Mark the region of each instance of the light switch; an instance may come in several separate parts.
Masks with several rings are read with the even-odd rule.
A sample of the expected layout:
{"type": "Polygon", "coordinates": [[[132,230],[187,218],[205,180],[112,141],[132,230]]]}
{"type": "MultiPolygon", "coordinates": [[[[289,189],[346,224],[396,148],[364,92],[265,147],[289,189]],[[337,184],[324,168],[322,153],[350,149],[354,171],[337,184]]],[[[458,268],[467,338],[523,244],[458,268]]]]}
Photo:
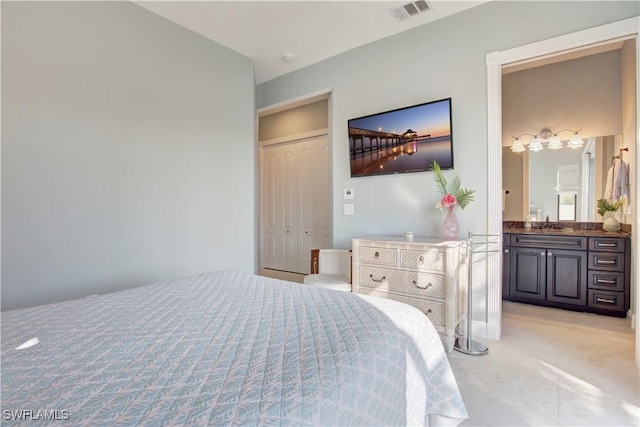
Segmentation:
{"type": "Polygon", "coordinates": [[[354,215],[354,204],[344,204],[344,215],[354,215]]]}

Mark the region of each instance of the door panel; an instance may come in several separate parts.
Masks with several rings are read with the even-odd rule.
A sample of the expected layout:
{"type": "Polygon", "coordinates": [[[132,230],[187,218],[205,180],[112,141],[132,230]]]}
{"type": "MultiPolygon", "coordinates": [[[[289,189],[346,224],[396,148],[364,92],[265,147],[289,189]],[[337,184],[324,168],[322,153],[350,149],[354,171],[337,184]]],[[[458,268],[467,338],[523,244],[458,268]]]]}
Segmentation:
{"type": "Polygon", "coordinates": [[[545,283],[546,279],[546,252],[544,249],[511,247],[510,284],[510,296],[540,300],[544,300],[546,291],[545,283]]]}
{"type": "Polygon", "coordinates": [[[295,227],[297,211],[295,206],[296,198],[295,165],[295,155],[289,146],[276,146],[265,150],[263,164],[263,182],[265,183],[263,191],[263,213],[265,227],[263,236],[262,263],[263,267],[287,271],[291,271],[296,267],[298,247],[295,237],[296,233],[295,227]]]}
{"type": "Polygon", "coordinates": [[[572,304],[577,304],[583,306],[587,304],[587,253],[579,251],[549,250],[547,258],[548,259],[547,274],[547,300],[557,302],[572,304]]]}

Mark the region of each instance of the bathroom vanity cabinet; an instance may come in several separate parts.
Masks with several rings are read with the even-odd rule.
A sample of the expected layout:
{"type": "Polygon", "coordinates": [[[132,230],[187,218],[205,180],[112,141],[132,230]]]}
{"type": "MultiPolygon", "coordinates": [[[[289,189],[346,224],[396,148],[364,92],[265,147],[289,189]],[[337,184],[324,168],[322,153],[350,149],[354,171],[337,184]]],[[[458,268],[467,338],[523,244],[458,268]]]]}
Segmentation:
{"type": "Polygon", "coordinates": [[[629,307],[630,258],[628,238],[579,235],[556,235],[548,233],[541,234],[529,233],[523,234],[515,233],[503,235],[503,262],[509,266],[503,265],[503,299],[581,311],[624,317],[629,307]]]}

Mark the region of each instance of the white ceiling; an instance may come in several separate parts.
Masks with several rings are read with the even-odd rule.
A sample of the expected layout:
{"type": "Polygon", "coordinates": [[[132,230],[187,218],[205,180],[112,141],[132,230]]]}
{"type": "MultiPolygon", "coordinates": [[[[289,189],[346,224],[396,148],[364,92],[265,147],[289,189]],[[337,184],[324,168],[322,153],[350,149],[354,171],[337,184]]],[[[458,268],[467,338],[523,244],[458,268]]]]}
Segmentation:
{"type": "Polygon", "coordinates": [[[205,1],[151,1],[141,0],[134,3],[253,59],[256,82],[260,83],[301,68],[354,48],[473,7],[488,1],[436,0],[426,0],[432,9],[399,22],[391,11],[411,1],[342,1],[338,0],[312,1],[205,1]],[[282,62],[281,57],[289,53],[295,58],[291,63],[282,62]]]}

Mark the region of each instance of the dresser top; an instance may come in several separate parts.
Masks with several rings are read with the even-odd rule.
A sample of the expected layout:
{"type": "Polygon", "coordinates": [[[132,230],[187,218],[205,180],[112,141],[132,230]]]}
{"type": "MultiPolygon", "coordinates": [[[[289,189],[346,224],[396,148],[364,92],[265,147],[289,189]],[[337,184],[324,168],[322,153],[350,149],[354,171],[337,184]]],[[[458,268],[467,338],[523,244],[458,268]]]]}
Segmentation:
{"type": "Polygon", "coordinates": [[[444,241],[440,238],[416,236],[411,240],[406,239],[404,235],[376,235],[372,236],[361,237],[350,239],[353,241],[368,241],[389,243],[408,244],[429,244],[434,246],[451,247],[456,247],[461,245],[465,242],[461,240],[451,241],[444,241]]]}

